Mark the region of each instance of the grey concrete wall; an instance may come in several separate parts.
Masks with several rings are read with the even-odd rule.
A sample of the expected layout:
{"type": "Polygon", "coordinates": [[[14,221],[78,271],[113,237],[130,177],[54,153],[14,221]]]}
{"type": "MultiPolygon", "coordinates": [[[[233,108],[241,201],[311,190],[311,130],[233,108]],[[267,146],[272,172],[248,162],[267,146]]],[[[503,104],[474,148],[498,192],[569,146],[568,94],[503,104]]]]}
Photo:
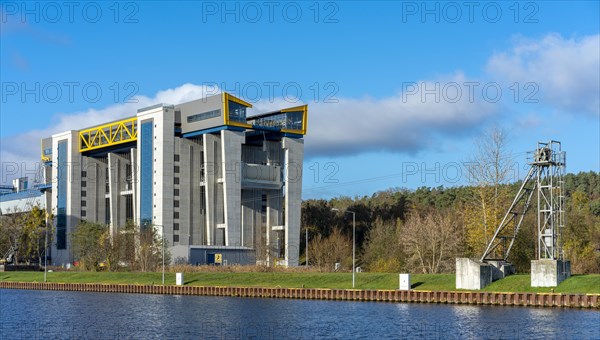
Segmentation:
{"type": "Polygon", "coordinates": [[[478,290],[483,288],[491,283],[493,278],[492,266],[467,258],[456,258],[456,288],[461,289],[478,290]]]}
{"type": "Polygon", "coordinates": [[[571,275],[570,265],[570,261],[563,261],[557,260],[544,259],[540,260],[535,260],[531,261],[531,287],[555,287],[557,286],[571,275]]]}
{"type": "Polygon", "coordinates": [[[177,105],[175,108],[181,112],[181,121],[182,133],[186,133],[211,128],[218,126],[224,125],[224,116],[222,98],[221,94],[193,101],[177,105]],[[212,111],[215,110],[220,110],[220,115],[217,117],[195,122],[188,123],[188,117],[197,114],[212,111]]]}
{"type": "Polygon", "coordinates": [[[256,235],[256,231],[260,232],[261,220],[260,212],[261,210],[261,194],[260,190],[251,190],[242,189],[242,198],[241,202],[242,208],[242,246],[252,248],[255,246],[255,240],[261,240],[260,235],[256,235]]]}

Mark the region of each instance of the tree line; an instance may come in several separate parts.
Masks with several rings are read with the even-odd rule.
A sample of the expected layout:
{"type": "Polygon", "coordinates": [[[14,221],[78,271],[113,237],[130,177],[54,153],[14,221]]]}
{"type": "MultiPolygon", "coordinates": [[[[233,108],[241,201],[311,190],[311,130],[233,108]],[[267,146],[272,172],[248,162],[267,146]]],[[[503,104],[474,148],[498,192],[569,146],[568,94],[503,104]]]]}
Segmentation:
{"type": "MultiPolygon", "coordinates": [[[[357,265],[368,271],[381,272],[397,272],[438,273],[454,271],[455,258],[460,257],[480,258],[489,240],[520,187],[521,182],[492,185],[481,186],[475,185],[445,188],[441,186],[435,188],[423,187],[413,190],[397,188],[378,192],[370,196],[358,197],[339,197],[328,200],[317,199],[305,200],[302,205],[301,253],[306,256],[305,232],[309,231],[308,254],[309,265],[332,271],[336,262],[346,269],[352,268],[352,215],[343,211],[356,212],[357,265]],[[338,209],[343,213],[331,210],[338,209]]],[[[566,227],[563,231],[563,241],[565,258],[571,261],[573,273],[600,273],[600,174],[596,172],[582,172],[565,176],[566,202],[566,227]]],[[[529,272],[531,259],[535,259],[537,217],[531,210],[526,216],[509,258],[519,272],[529,272]]]]}

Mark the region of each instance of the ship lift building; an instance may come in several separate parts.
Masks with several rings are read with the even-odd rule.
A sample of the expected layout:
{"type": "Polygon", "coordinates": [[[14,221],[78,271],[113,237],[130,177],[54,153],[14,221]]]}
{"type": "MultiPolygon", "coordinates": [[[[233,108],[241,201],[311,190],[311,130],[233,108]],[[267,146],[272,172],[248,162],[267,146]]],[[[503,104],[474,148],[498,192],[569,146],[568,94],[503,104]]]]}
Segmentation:
{"type": "Polygon", "coordinates": [[[56,134],[41,141],[44,183],[34,188],[0,195],[3,210],[25,198],[40,201],[54,216],[55,235],[51,250],[52,264],[63,265],[74,261],[69,236],[81,220],[108,224],[113,235],[130,220],[141,227],[153,226],[164,236],[174,260],[197,264],[225,263],[250,264],[261,263],[288,266],[298,266],[302,182],[303,140],[307,127],[307,106],[303,105],[247,117],[247,111],[252,105],[227,93],[216,95],[176,105],[161,104],[139,109],[134,116],[96,126],[56,134]]]}

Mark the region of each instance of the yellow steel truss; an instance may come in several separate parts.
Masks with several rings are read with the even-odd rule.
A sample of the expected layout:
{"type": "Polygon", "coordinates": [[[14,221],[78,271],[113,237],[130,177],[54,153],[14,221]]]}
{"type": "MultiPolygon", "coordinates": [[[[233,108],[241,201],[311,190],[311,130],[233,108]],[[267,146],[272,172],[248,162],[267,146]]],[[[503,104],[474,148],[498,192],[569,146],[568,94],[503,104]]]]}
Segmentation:
{"type": "Polygon", "coordinates": [[[127,119],[106,124],[80,131],[79,136],[80,152],[83,152],[120,144],[130,142],[137,140],[137,117],[127,119]]]}

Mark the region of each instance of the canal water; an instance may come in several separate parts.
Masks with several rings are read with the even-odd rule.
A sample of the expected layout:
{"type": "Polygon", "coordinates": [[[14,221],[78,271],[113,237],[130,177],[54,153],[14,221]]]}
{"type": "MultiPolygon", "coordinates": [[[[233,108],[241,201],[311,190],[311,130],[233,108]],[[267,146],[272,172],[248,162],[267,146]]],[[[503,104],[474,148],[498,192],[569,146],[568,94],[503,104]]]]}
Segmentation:
{"type": "Polygon", "coordinates": [[[517,307],[358,302],[281,299],[125,294],[47,291],[12,290],[0,289],[0,339],[198,339],[406,339],[600,339],[600,311],[594,310],[517,307]]]}

